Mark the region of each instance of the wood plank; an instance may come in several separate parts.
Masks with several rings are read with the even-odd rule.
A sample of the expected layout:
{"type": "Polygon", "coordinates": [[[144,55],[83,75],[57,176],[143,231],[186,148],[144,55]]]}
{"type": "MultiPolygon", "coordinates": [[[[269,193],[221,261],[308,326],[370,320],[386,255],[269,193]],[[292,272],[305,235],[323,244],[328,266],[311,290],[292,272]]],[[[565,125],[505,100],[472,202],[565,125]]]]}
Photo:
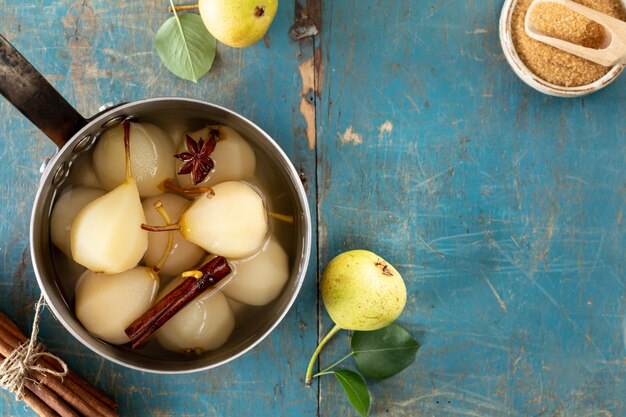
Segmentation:
{"type": "MultiPolygon", "coordinates": [[[[158,1],[126,2],[77,1],[39,2],[8,0],[0,4],[5,21],[4,32],[21,52],[85,115],[93,114],[102,103],[127,101],[156,96],[180,96],[198,98],[231,108],[257,123],[279,143],[306,179],[308,195],[313,211],[316,191],[315,154],[308,147],[305,122],[300,114],[301,90],[298,67],[301,50],[306,47],[290,39],[289,30],[294,23],[295,9],[283,3],[264,42],[242,50],[219,45],[214,69],[197,84],[177,79],[162,66],[154,48],[154,36],[161,23],[168,17],[167,2],[158,1]]],[[[47,312],[41,325],[41,336],[51,350],[63,357],[79,373],[116,398],[122,415],[170,416],[273,415],[279,410],[290,410],[299,415],[314,415],[317,411],[317,392],[303,387],[304,368],[316,339],[316,254],[314,250],[308,275],[297,303],[272,335],[250,353],[232,363],[209,372],[176,376],[151,375],[130,370],[103,360],[79,344],[47,312]]],[[[39,294],[30,263],[28,249],[28,226],[30,209],[39,178],[38,167],[55,148],[5,101],[0,99],[0,137],[0,155],[4,155],[0,170],[0,188],[5,196],[0,218],[0,252],[3,258],[0,280],[0,306],[22,326],[28,327],[32,304],[39,294]]],[[[3,391],[0,411],[1,415],[28,416],[33,414],[3,391]]]]}
{"type": "MultiPolygon", "coordinates": [[[[543,96],[522,84],[508,67],[498,45],[497,22],[501,1],[334,2],[323,10],[324,28],[321,47],[328,63],[318,124],[320,266],[345,249],[362,248],[376,251],[397,266],[408,282],[409,300],[400,322],[412,331],[424,345],[415,364],[397,377],[369,385],[373,398],[372,416],[433,416],[622,415],[626,413],[623,356],[624,231],[623,218],[625,199],[624,143],[625,77],[601,92],[585,98],[565,100],[543,96]]],[[[328,375],[322,382],[321,416],[355,415],[337,383],[328,375]]],[[[322,356],[322,367],[348,353],[348,337],[340,335],[322,356]]],[[[322,325],[327,332],[331,325],[325,315],[322,325]]]]}

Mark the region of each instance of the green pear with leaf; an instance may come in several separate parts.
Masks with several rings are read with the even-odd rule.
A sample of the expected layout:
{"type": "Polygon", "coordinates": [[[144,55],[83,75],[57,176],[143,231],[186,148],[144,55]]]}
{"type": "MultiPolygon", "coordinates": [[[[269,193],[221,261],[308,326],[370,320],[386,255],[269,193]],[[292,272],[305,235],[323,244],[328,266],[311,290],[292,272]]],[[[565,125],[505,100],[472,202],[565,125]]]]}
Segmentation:
{"type": "Polygon", "coordinates": [[[406,286],[400,274],[393,266],[378,255],[372,252],[364,250],[353,250],[343,253],[334,258],[327,266],[321,279],[320,286],[321,296],[326,309],[335,325],[319,344],[310,360],[306,375],[306,383],[309,387],[312,382],[312,372],[315,361],[325,344],[341,329],[349,330],[370,331],[382,328],[392,323],[402,312],[406,303],[406,286]]]}

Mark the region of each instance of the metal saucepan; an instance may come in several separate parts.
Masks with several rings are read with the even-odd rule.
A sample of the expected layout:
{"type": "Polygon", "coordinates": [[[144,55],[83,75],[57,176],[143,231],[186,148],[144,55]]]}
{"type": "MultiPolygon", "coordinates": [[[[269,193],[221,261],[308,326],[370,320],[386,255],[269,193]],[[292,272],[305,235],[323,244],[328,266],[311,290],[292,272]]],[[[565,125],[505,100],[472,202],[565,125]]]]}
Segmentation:
{"type": "Polygon", "coordinates": [[[52,140],[59,148],[46,164],[35,199],[30,228],[31,257],[39,285],[53,313],[71,334],[86,346],[100,355],[122,365],[139,370],[160,373],[177,373],[192,372],[216,367],[240,356],[262,341],[280,322],[295,300],[304,279],[309,260],[311,244],[311,219],[305,192],[298,174],[286,155],[271,137],[250,121],[236,113],[222,107],[199,100],[171,97],[146,99],[111,107],[88,119],[83,118],[4,37],[0,36],[0,93],[52,140]],[[129,348],[109,345],[88,333],[74,315],[71,301],[65,295],[54,261],[57,252],[51,243],[49,235],[49,218],[56,193],[63,184],[77,156],[91,147],[102,131],[121,122],[128,117],[155,119],[165,114],[180,114],[188,117],[227,125],[235,129],[254,145],[261,159],[278,173],[295,214],[295,232],[294,247],[290,249],[291,272],[288,283],[279,297],[264,315],[266,319],[249,329],[242,331],[238,337],[216,351],[193,357],[186,357],[177,354],[167,355],[157,351],[134,351],[129,348]]]}

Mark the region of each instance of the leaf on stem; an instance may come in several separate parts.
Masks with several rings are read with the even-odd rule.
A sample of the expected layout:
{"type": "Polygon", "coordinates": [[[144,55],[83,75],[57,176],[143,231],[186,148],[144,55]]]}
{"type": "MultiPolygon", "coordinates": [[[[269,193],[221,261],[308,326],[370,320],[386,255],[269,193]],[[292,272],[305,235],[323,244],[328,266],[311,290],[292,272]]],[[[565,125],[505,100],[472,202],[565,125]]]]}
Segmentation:
{"type": "Polygon", "coordinates": [[[216,50],[216,40],[208,31],[199,15],[191,13],[180,14],[176,14],[167,20],[159,29],[156,36],[156,49],[161,60],[168,69],[178,77],[195,82],[209,71],[214,61],[216,50]]]}
{"type": "Polygon", "coordinates": [[[343,369],[332,372],[339,382],[346,393],[351,404],[354,408],[361,416],[365,417],[368,415],[370,407],[370,396],[364,379],[356,372],[344,369],[343,369]]]}
{"type": "Polygon", "coordinates": [[[351,340],[351,348],[358,368],[364,376],[374,379],[382,379],[390,377],[398,373],[410,365],[414,360],[420,345],[409,332],[397,324],[393,323],[381,329],[373,331],[354,331],[351,340]]]}

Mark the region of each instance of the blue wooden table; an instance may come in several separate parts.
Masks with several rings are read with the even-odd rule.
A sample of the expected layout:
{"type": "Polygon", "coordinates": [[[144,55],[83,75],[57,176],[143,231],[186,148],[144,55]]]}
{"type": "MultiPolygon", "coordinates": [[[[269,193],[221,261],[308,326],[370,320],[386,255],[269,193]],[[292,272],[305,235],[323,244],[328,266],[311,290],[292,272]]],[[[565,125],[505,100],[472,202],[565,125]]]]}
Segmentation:
{"type": "MultiPolygon", "coordinates": [[[[306,363],[319,338],[332,326],[317,295],[316,278],[330,258],[347,249],[364,248],[380,253],[404,275],[410,296],[400,321],[423,343],[415,364],[395,378],[369,385],[373,398],[372,416],[626,416],[624,317],[626,174],[626,75],[599,93],[580,99],[560,99],[543,96],[521,83],[505,63],[496,28],[502,0],[429,1],[281,1],[276,18],[264,41],[242,50],[219,46],[215,68],[196,85],[176,78],[161,65],[154,47],[154,33],[168,16],[166,1],[58,0],[2,0],[2,33],[85,115],[91,115],[105,102],[131,101],[145,97],[173,95],[199,98],[227,106],[256,122],[279,142],[304,177],[314,219],[315,247],[305,284],[291,312],[267,340],[242,358],[212,371],[180,376],[161,376],[133,371],[101,359],[71,337],[49,312],[44,313],[40,335],[52,351],[66,359],[70,366],[118,401],[123,416],[356,416],[336,381],[328,376],[307,389],[303,381],[306,363]],[[316,36],[295,40],[289,33],[292,26],[316,25],[316,36]]],[[[5,101],[0,99],[0,196],[0,305],[22,328],[29,328],[33,304],[39,294],[29,259],[28,222],[42,160],[54,152],[54,145],[5,101]]],[[[338,335],[320,357],[323,367],[348,352],[348,334],[338,335]]],[[[33,414],[3,391],[0,410],[4,416],[29,416],[33,414]]]]}

